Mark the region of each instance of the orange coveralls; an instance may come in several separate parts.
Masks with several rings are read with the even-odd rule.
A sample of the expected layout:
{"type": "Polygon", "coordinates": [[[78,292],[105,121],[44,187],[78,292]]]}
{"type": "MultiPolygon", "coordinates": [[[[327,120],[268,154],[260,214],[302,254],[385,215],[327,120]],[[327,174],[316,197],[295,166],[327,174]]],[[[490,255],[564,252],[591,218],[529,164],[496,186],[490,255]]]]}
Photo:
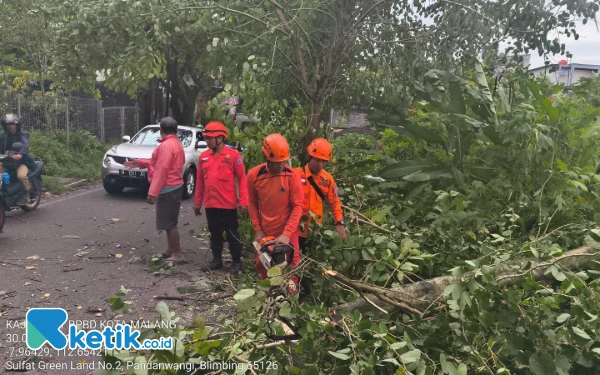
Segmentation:
{"type": "Polygon", "coordinates": [[[302,184],[304,191],[304,204],[302,217],[307,217],[307,220],[302,222],[299,235],[301,237],[306,238],[310,229],[310,224],[313,218],[309,215],[309,211],[313,213],[317,222],[322,223],[323,219],[323,200],[309,181],[309,178],[312,178],[326,199],[329,206],[332,212],[335,223],[343,220],[343,213],[339,197],[337,185],[332,175],[325,170],[321,170],[318,175],[313,176],[308,167],[308,165],[303,168],[296,168],[295,171],[300,175],[302,184]]]}
{"type": "MultiPolygon", "coordinates": [[[[290,243],[295,249],[289,267],[292,268],[299,263],[298,228],[303,209],[304,197],[300,176],[287,166],[281,174],[277,175],[269,173],[266,162],[250,170],[247,177],[248,189],[249,213],[252,224],[255,231],[262,230],[266,236],[272,236],[277,237],[284,234],[290,237],[290,243]]],[[[255,258],[255,264],[261,279],[267,278],[267,271],[263,266],[256,253],[255,258]]]]}

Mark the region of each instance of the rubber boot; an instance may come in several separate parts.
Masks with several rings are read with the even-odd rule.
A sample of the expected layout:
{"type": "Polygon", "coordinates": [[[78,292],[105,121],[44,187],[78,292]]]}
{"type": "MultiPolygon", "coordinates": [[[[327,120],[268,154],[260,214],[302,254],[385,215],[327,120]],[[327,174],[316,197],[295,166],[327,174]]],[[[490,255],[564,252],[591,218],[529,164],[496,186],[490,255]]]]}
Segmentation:
{"type": "Polygon", "coordinates": [[[231,243],[230,244],[230,251],[232,259],[231,270],[232,274],[238,274],[242,271],[243,265],[241,259],[241,254],[242,250],[241,245],[237,244],[233,244],[233,247],[231,243]]]}
{"type": "Polygon", "coordinates": [[[222,251],[218,251],[212,250],[213,260],[205,267],[210,271],[211,271],[223,268],[222,253],[222,251]]]}

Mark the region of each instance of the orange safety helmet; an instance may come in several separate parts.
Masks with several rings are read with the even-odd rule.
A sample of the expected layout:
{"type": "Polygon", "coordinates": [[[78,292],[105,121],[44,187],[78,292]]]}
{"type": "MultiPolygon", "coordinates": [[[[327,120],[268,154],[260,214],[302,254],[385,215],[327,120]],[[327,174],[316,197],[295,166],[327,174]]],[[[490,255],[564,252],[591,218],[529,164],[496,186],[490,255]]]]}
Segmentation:
{"type": "Polygon", "coordinates": [[[331,160],[332,152],[332,147],[330,143],[326,139],[322,138],[318,138],[313,140],[307,148],[309,155],[313,157],[329,161],[331,160]]]}
{"type": "Polygon", "coordinates": [[[262,150],[267,160],[273,162],[282,162],[287,160],[291,157],[290,155],[289,146],[286,140],[282,135],[278,134],[270,134],[265,138],[262,146],[262,150]]]}
{"type": "Polygon", "coordinates": [[[226,126],[220,122],[214,121],[213,122],[209,122],[204,128],[203,133],[205,136],[212,137],[222,136],[227,139],[228,133],[226,126]]]}

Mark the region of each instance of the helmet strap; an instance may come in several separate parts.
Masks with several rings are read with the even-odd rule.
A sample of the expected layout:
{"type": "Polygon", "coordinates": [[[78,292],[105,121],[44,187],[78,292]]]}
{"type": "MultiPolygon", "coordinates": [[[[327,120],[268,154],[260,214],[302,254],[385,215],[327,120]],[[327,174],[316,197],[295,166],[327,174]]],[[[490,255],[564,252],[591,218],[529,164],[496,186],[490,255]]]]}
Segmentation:
{"type": "Polygon", "coordinates": [[[223,150],[225,142],[219,139],[223,136],[216,136],[215,139],[216,145],[214,149],[213,148],[213,153],[219,153],[223,150]]]}

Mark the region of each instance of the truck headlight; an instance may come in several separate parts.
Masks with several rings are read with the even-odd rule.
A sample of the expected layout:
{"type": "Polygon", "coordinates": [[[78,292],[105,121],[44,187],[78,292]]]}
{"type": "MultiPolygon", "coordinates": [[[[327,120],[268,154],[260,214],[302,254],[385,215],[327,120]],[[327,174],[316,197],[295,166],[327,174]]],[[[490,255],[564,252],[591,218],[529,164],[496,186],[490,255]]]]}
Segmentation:
{"type": "Polygon", "coordinates": [[[108,167],[107,168],[111,165],[111,159],[108,157],[106,157],[103,162],[104,167],[108,167]]]}

